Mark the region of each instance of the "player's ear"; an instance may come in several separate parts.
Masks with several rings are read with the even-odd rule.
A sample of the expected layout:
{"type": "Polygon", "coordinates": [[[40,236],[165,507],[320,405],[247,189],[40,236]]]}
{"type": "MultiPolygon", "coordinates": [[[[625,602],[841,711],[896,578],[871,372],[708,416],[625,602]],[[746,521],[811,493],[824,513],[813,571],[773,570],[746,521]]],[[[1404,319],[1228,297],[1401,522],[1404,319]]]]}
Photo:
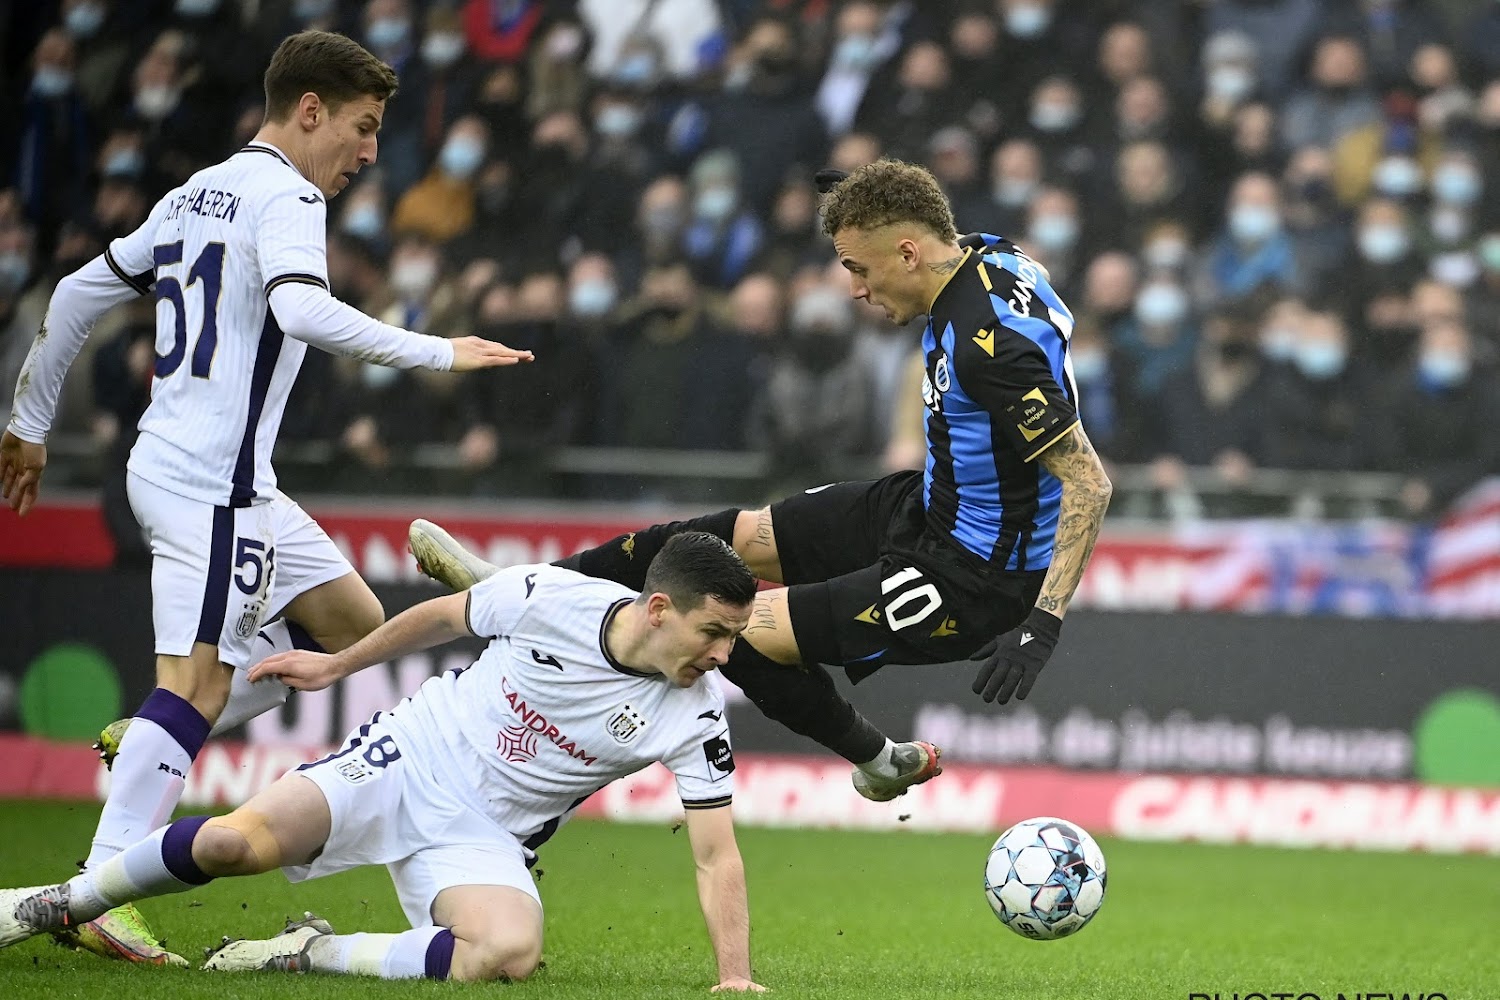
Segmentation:
{"type": "Polygon", "coordinates": [[[656,592],[651,594],[647,600],[648,623],[653,627],[660,627],[665,613],[673,605],[670,597],[664,593],[656,592]]]}
{"type": "Polygon", "coordinates": [[[299,99],[297,116],[299,124],[305,129],[310,129],[317,126],[320,121],[328,115],[327,107],[322,104],[320,97],[315,92],[307,92],[299,99]]]}
{"type": "Polygon", "coordinates": [[[914,240],[907,238],[899,241],[898,250],[902,258],[903,265],[909,273],[915,271],[920,264],[920,249],[914,240]]]}

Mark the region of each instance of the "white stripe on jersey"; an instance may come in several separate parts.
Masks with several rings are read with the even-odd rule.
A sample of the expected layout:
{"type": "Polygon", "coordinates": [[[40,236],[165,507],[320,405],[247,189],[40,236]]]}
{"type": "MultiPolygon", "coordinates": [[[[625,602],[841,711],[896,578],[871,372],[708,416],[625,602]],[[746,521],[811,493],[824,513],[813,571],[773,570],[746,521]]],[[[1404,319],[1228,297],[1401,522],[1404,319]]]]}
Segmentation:
{"type": "Polygon", "coordinates": [[[548,565],[526,565],[503,570],[469,591],[469,625],[476,634],[494,637],[473,667],[433,678],[381,720],[396,731],[399,751],[411,756],[448,790],[535,850],[587,796],[610,782],[659,761],[675,773],[680,797],[689,809],[727,805],[732,793],[733,762],[718,675],[710,673],[688,688],[677,688],[659,674],[635,674],[610,661],[601,641],[609,616],[637,594],[617,584],[548,565]]]}
{"type": "Polygon", "coordinates": [[[326,205],[320,192],[273,145],[253,143],[220,164],[201,170],[158,202],[145,226],[110,245],[105,257],[120,278],[138,289],[154,281],[157,298],[156,363],[149,406],[140,422],[140,436],[128,462],[130,471],[165,489],[215,505],[241,505],[273,495],[276,480],[269,461],[286,402],[307,348],[303,343],[283,336],[266,302],[269,289],[286,281],[308,282],[326,288],[326,205]]]}

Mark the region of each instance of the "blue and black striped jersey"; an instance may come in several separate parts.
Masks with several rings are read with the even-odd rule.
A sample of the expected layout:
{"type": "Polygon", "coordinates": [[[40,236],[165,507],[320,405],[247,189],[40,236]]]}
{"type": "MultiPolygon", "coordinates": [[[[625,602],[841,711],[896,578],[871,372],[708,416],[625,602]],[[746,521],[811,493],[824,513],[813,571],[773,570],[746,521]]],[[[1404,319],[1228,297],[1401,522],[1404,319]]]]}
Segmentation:
{"type": "Polygon", "coordinates": [[[944,535],[1000,570],[1041,570],[1050,565],[1061,496],[1061,483],[1035,459],[1078,425],[1077,395],[1067,351],[1074,319],[1039,266],[1010,241],[983,233],[963,238],[964,258],[932,303],[923,342],[926,370],[923,385],[928,447],[923,496],[928,531],[944,535]]]}

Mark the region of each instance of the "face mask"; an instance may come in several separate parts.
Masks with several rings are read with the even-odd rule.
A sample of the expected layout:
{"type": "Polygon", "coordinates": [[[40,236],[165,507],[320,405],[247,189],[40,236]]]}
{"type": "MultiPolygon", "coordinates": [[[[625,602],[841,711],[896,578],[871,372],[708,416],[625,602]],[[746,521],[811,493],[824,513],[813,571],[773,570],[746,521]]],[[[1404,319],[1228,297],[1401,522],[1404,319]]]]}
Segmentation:
{"type": "Polygon", "coordinates": [[[655,78],[656,66],[654,58],[648,53],[641,52],[631,56],[620,63],[614,74],[615,81],[628,86],[647,84],[655,78]]]}
{"type": "Polygon", "coordinates": [[[331,13],[334,5],[334,0],[296,0],[293,9],[295,17],[304,22],[320,19],[331,13]]]}
{"type": "Polygon", "coordinates": [[[361,370],[361,382],[368,390],[380,390],[394,383],[400,376],[400,369],[366,363],[361,370]]]}
{"type": "Polygon", "coordinates": [[[1373,263],[1387,264],[1398,260],[1406,254],[1409,244],[1409,240],[1404,230],[1398,226],[1386,224],[1369,224],[1360,229],[1357,240],[1361,254],[1373,263]]]}
{"type": "Polygon", "coordinates": [[[1054,133],[1068,130],[1077,123],[1081,115],[1079,108],[1074,105],[1048,103],[1035,105],[1029,115],[1030,124],[1039,131],[1054,133]]]}
{"type": "Polygon", "coordinates": [[[1315,341],[1298,344],[1293,357],[1294,365],[1307,378],[1320,381],[1332,378],[1343,371],[1346,360],[1346,350],[1341,344],[1325,341],[1315,341]]]}
{"type": "Polygon", "coordinates": [[[1429,216],[1429,226],[1432,233],[1443,244],[1455,244],[1467,236],[1470,226],[1469,217],[1463,210],[1449,206],[1438,206],[1429,216]]]}
{"type": "Polygon", "coordinates": [[[439,32],[427,36],[423,41],[421,52],[424,59],[428,64],[438,68],[446,68],[457,62],[465,50],[465,39],[463,35],[455,32],[439,32]]]}
{"type": "Polygon", "coordinates": [[[442,170],[452,177],[461,180],[466,180],[473,176],[483,161],[484,155],[483,145],[477,141],[463,137],[455,137],[446,142],[439,155],[439,163],[442,170]]]}
{"type": "Polygon", "coordinates": [[[1500,272],[1500,237],[1490,235],[1480,242],[1479,248],[1480,261],[1486,270],[1494,272],[1500,272]]]}
{"type": "Polygon", "coordinates": [[[1254,86],[1255,78],[1247,68],[1236,66],[1222,66],[1214,68],[1208,75],[1208,90],[1211,95],[1225,101],[1236,103],[1248,96],[1254,86]]]}
{"type": "Polygon", "coordinates": [[[132,147],[117,149],[107,158],[103,167],[103,172],[106,177],[138,177],[144,170],[144,156],[139,149],[132,147]]]}
{"type": "Polygon", "coordinates": [[[737,197],[733,189],[722,187],[713,187],[700,192],[695,199],[694,206],[695,214],[708,220],[719,221],[727,217],[735,208],[737,197]]]}
{"type": "Polygon", "coordinates": [[[1186,293],[1176,284],[1154,283],[1145,287],[1138,296],[1135,303],[1135,317],[1144,325],[1161,327],[1174,325],[1180,322],[1186,314],[1188,305],[1186,293]]]}
{"type": "Polygon", "coordinates": [[[216,11],[220,4],[220,0],[176,0],[174,8],[178,15],[186,17],[201,17],[210,15],[216,11]]]}
{"type": "Polygon", "coordinates": [[[421,298],[432,288],[437,276],[437,266],[434,260],[422,258],[404,260],[393,267],[390,280],[393,288],[399,294],[411,298],[421,298]]]}
{"type": "Polygon", "coordinates": [[[1373,184],[1377,191],[1388,196],[1399,197],[1413,194],[1421,189],[1423,180],[1421,170],[1414,160],[1403,156],[1392,156],[1381,160],[1376,166],[1372,176],[1373,184]]]}
{"type": "Polygon", "coordinates": [[[25,284],[30,274],[30,265],[26,256],[20,253],[10,252],[0,255],[0,294],[12,294],[20,290],[25,284]]]}
{"type": "Polygon", "coordinates": [[[153,121],[158,121],[170,115],[176,108],[180,99],[180,94],[175,88],[164,85],[143,86],[135,97],[134,107],[144,117],[153,121]]]}
{"type": "Polygon", "coordinates": [[[876,41],[872,36],[860,34],[843,37],[835,47],[832,57],[832,62],[839,67],[854,72],[862,72],[873,67],[876,57],[876,41]]]}
{"type": "Polygon", "coordinates": [[[32,91],[42,98],[55,98],[67,93],[72,88],[73,78],[70,72],[54,66],[41,66],[36,70],[32,80],[32,91]]]}
{"type": "Polygon", "coordinates": [[[105,20],[106,10],[99,4],[81,4],[70,9],[65,19],[65,28],[77,38],[91,38],[99,29],[105,20]]]}
{"type": "Polygon", "coordinates": [[[399,18],[381,18],[371,22],[367,30],[367,40],[375,49],[390,49],[398,46],[406,41],[410,30],[409,21],[399,18]]]}
{"type": "Polygon", "coordinates": [[[611,282],[601,279],[582,281],[571,289],[569,297],[570,309],[574,315],[587,318],[595,318],[605,315],[614,307],[617,297],[616,289],[611,282]]]}
{"type": "Polygon", "coordinates": [[[1479,264],[1474,255],[1465,251],[1455,251],[1433,255],[1430,259],[1428,274],[1439,282],[1460,289],[1468,288],[1479,278],[1479,264]]]}
{"type": "Polygon", "coordinates": [[[1149,267],[1170,269],[1179,267],[1186,259],[1188,248],[1185,242],[1175,239],[1158,239],[1147,245],[1144,250],[1144,257],[1149,267]]]}
{"type": "Polygon", "coordinates": [[[1071,354],[1073,372],[1076,379],[1081,382],[1092,382],[1107,374],[1108,364],[1108,358],[1105,352],[1096,350],[1086,350],[1071,354]]]}
{"type": "Polygon", "coordinates": [[[352,206],[345,214],[342,221],[342,228],[344,232],[359,239],[372,240],[380,236],[385,228],[381,212],[374,203],[366,201],[352,206]]]}
{"type": "Polygon", "coordinates": [[[1426,382],[1437,387],[1444,388],[1451,387],[1465,381],[1471,369],[1469,359],[1461,353],[1440,349],[1432,349],[1421,353],[1418,360],[1418,370],[1421,378],[1426,382]]]}
{"type": "Polygon", "coordinates": [[[647,210],[643,216],[642,223],[647,232],[658,237],[673,234],[681,227],[683,221],[679,210],[673,206],[662,206],[647,210]]]}
{"type": "Polygon", "coordinates": [[[1267,359],[1278,362],[1286,362],[1291,360],[1296,352],[1298,339],[1297,330],[1285,327],[1274,327],[1265,331],[1260,340],[1260,350],[1267,359]]]}
{"type": "Polygon", "coordinates": [[[1266,206],[1256,205],[1245,205],[1233,209],[1229,218],[1229,230],[1235,240],[1242,243],[1253,244],[1262,243],[1277,233],[1280,229],[1281,221],[1276,211],[1266,206]]]}
{"type": "Polygon", "coordinates": [[[1065,250],[1074,244],[1078,235],[1078,222],[1073,216],[1058,213],[1040,214],[1034,221],[1028,233],[1031,240],[1044,249],[1054,251],[1065,250]]]}
{"type": "Polygon", "coordinates": [[[1050,8],[1039,4],[1019,4],[1010,8],[1005,15],[1005,25],[1008,32],[1017,38],[1030,39],[1041,35],[1050,25],[1052,14],[1050,8]]]}
{"type": "Polygon", "coordinates": [[[602,135],[612,138],[624,138],[634,135],[640,127],[642,116],[638,109],[629,105],[611,104],[601,110],[595,122],[596,129],[602,135]]]}
{"type": "Polygon", "coordinates": [[[1468,205],[1476,202],[1482,190],[1482,183],[1478,174],[1467,167],[1456,165],[1444,165],[1435,171],[1432,181],[1432,190],[1438,201],[1459,205],[1468,205]]]}
{"type": "Polygon", "coordinates": [[[1025,204],[1038,186],[1036,181],[1027,179],[1007,178],[1002,178],[993,185],[992,193],[994,201],[1000,205],[1009,208],[1016,208],[1025,204]]]}

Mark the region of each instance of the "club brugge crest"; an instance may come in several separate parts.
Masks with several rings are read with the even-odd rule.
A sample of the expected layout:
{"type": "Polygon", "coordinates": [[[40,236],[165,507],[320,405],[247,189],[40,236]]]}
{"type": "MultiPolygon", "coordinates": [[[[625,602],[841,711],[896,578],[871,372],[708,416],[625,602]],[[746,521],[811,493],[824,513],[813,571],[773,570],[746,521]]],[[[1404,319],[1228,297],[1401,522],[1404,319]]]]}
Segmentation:
{"type": "Polygon", "coordinates": [[[252,601],[244,604],[242,613],[237,620],[235,626],[235,634],[238,638],[247,640],[253,637],[257,631],[264,612],[264,601],[252,601]]]}
{"type": "Polygon", "coordinates": [[[642,715],[627,703],[609,717],[606,726],[609,735],[617,744],[624,745],[630,743],[648,724],[642,715]]]}

